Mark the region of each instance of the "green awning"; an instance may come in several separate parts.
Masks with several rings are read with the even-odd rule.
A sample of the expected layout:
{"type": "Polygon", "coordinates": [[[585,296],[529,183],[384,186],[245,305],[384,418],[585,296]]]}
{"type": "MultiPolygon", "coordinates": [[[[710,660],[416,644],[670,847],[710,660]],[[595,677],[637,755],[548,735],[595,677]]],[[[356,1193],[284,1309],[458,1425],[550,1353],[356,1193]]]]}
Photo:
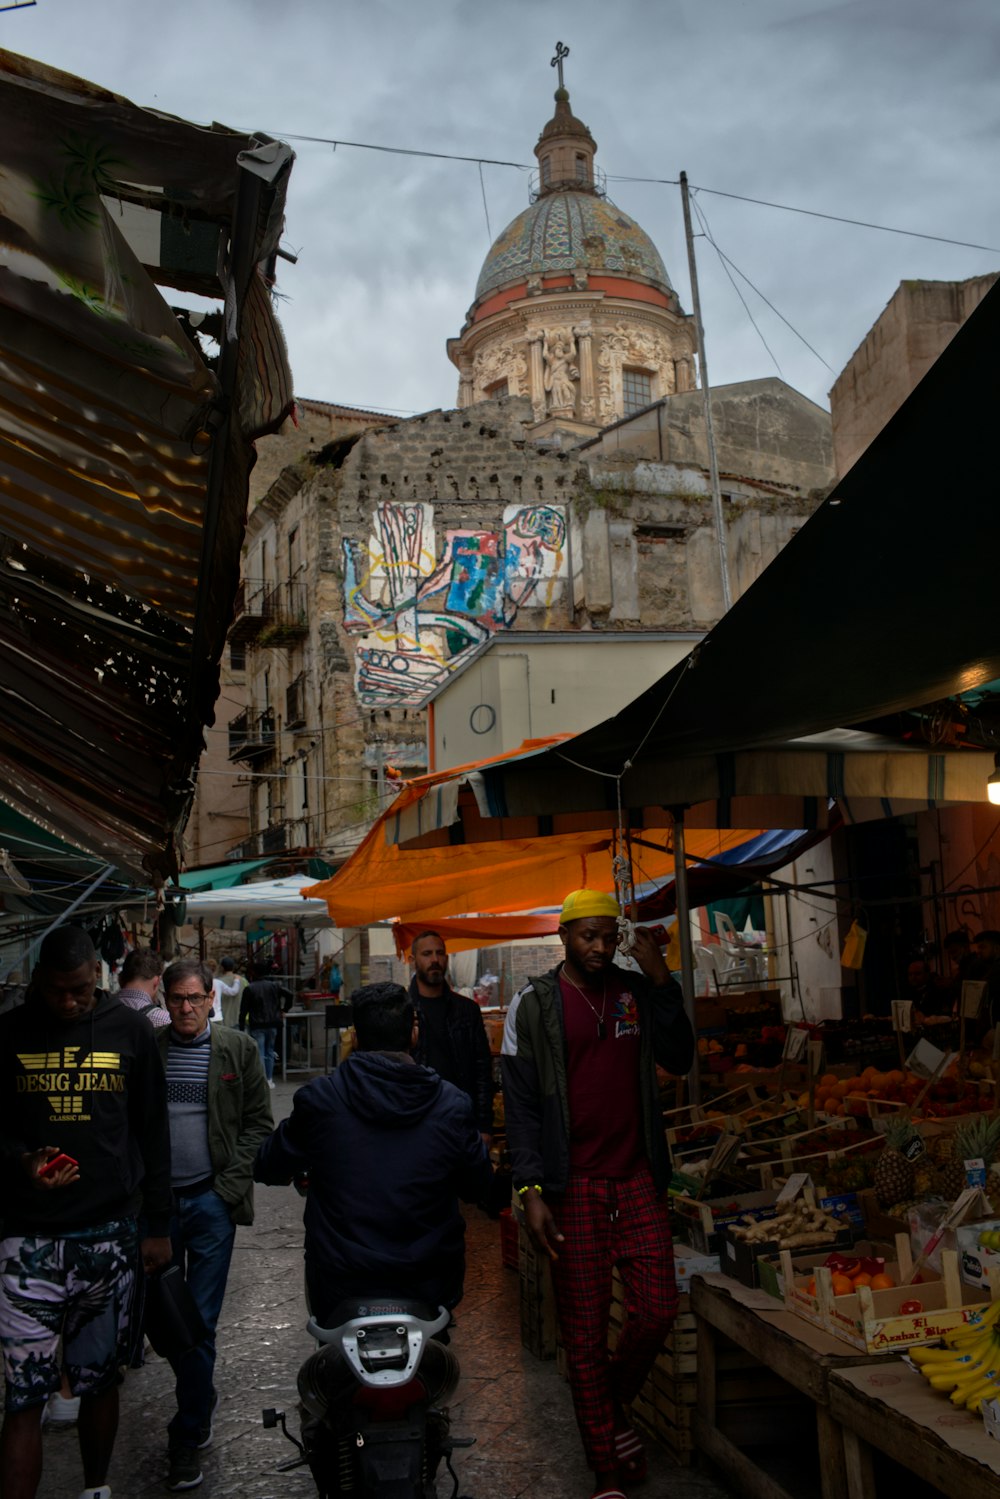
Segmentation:
{"type": "Polygon", "coordinates": [[[217,866],[183,872],[179,877],[178,885],[181,890],[192,893],[232,887],[240,884],[251,874],[265,865],[272,863],[274,859],[263,858],[239,863],[230,863],[217,866]]]}

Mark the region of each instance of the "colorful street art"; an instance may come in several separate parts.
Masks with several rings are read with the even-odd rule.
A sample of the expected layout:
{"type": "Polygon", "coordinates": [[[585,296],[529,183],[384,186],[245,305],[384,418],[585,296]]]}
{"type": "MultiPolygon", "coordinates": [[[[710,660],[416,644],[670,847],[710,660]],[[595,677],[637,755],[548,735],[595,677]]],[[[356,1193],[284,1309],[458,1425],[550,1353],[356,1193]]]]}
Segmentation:
{"type": "Polygon", "coordinates": [[[511,628],[521,608],[549,608],[560,598],[568,576],[566,508],[546,505],[510,506],[504,510],[502,531],[448,530],[439,555],[435,539],[433,505],[386,503],[375,508],[370,536],[364,540],[344,539],[345,628],[358,636],[354,684],[361,704],[373,707],[413,706],[448,676],[490,634],[511,628]]]}

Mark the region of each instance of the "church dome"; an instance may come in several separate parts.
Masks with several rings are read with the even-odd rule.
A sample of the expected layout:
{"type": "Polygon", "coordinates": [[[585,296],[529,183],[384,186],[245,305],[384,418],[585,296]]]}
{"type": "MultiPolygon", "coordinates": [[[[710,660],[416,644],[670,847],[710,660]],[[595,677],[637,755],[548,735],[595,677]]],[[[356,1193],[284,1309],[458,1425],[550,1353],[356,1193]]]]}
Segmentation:
{"type": "Polygon", "coordinates": [[[586,192],[567,190],[543,194],[499,235],[485,259],[476,287],[476,303],[501,289],[535,277],[547,277],[578,273],[620,277],[647,282],[672,297],[673,290],[660,255],[645,231],[608,199],[586,192]]]}

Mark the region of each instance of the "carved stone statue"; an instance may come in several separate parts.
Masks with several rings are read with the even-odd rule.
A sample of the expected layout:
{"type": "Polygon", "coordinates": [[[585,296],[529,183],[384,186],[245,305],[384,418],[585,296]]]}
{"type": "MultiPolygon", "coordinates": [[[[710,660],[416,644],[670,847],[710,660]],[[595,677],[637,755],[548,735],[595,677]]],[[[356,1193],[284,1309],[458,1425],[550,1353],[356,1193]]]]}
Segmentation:
{"type": "Polygon", "coordinates": [[[575,383],[579,378],[579,371],[573,362],[576,351],[576,344],[573,335],[565,330],[556,330],[550,344],[548,332],[544,335],[542,353],[545,370],[544,375],[544,387],[549,396],[549,414],[573,415],[575,408],[576,392],[575,383]]]}

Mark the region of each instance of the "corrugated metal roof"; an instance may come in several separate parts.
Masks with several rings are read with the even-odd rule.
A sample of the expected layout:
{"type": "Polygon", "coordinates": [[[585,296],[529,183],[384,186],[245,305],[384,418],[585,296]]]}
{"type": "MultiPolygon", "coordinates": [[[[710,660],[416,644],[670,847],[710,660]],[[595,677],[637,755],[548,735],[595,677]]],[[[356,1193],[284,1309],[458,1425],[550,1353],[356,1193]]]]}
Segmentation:
{"type": "Polygon", "coordinates": [[[279,142],[196,125],[137,107],[107,90],[0,51],[0,735],[0,772],[7,799],[27,814],[128,871],[173,874],[205,725],[212,723],[219,664],[237,585],[253,438],[280,425],[291,406],[291,380],[264,273],[274,262],[292,153],[279,142]],[[223,304],[221,351],[215,358],[187,335],[156,283],[198,290],[223,304]]]}

